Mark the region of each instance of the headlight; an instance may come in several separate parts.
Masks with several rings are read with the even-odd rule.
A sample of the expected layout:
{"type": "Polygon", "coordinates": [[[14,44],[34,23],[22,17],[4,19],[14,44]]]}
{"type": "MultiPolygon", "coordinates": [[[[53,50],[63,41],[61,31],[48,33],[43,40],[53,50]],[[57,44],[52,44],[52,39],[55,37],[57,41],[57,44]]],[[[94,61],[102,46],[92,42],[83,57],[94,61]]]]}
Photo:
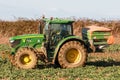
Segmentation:
{"type": "Polygon", "coordinates": [[[20,44],[21,40],[19,39],[17,40],[10,40],[11,46],[11,47],[15,47],[20,44]]]}
{"type": "Polygon", "coordinates": [[[13,43],[14,41],[15,40],[10,40],[10,43],[13,43]]]}
{"type": "Polygon", "coordinates": [[[94,36],[93,39],[96,39],[96,36],[94,36]]]}

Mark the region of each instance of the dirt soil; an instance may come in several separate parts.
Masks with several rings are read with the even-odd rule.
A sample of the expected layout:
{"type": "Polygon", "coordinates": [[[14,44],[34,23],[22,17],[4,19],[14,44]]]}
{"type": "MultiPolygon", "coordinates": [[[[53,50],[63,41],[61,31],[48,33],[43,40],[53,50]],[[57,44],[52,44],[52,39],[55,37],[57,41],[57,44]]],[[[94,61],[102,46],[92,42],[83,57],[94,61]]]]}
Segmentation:
{"type": "Polygon", "coordinates": [[[0,44],[9,44],[9,37],[5,37],[0,34],[0,44]]]}
{"type": "Polygon", "coordinates": [[[116,35],[118,36],[114,36],[115,40],[115,44],[120,44],[120,35],[116,35]]]}
{"type": "MultiPolygon", "coordinates": [[[[120,52],[116,53],[104,53],[100,52],[98,53],[91,53],[87,56],[91,57],[95,57],[97,60],[102,59],[111,59],[115,61],[120,61],[120,57],[117,56],[120,56],[120,52]]],[[[94,60],[93,59],[93,61],[94,61],[94,60]]]]}

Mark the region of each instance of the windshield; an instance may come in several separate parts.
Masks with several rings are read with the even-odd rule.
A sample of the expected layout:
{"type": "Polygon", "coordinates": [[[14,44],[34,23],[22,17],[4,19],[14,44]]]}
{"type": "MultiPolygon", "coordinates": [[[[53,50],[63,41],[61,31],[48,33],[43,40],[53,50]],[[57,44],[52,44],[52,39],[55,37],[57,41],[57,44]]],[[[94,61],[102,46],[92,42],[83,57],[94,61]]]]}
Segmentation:
{"type": "Polygon", "coordinates": [[[63,24],[53,24],[49,23],[51,24],[47,23],[46,24],[44,28],[43,33],[46,35],[50,33],[48,32],[60,33],[61,32],[68,33],[68,35],[72,35],[72,29],[71,31],[72,25],[71,23],[63,24]]]}
{"type": "Polygon", "coordinates": [[[64,32],[62,33],[67,33],[68,35],[72,35],[71,28],[71,24],[50,24],[52,32],[59,33],[64,32]]]}

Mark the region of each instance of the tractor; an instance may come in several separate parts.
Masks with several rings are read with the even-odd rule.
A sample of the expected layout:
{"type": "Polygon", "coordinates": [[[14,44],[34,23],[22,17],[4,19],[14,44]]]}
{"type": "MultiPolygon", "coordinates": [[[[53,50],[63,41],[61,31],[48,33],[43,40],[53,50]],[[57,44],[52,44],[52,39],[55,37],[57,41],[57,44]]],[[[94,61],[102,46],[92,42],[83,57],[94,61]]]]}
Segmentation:
{"type": "Polygon", "coordinates": [[[88,27],[82,29],[82,36],[77,36],[73,34],[73,26],[74,20],[63,19],[53,18],[49,19],[46,18],[42,19],[42,21],[44,26],[43,28],[40,24],[39,29],[40,34],[28,34],[15,36],[10,38],[10,42],[12,50],[10,56],[11,54],[11,58],[10,60],[13,65],[19,68],[24,69],[29,69],[34,68],[37,66],[38,62],[38,60],[40,60],[46,63],[50,63],[60,65],[61,68],[72,68],[82,66],[86,65],[85,64],[87,59],[88,51],[91,48],[94,52],[96,49],[96,47],[102,47],[105,45],[109,45],[109,43],[111,44],[114,42],[111,42],[112,37],[111,36],[111,30],[109,29],[105,29],[105,30],[101,28],[101,29],[98,28],[93,30],[92,28],[88,27]]]}

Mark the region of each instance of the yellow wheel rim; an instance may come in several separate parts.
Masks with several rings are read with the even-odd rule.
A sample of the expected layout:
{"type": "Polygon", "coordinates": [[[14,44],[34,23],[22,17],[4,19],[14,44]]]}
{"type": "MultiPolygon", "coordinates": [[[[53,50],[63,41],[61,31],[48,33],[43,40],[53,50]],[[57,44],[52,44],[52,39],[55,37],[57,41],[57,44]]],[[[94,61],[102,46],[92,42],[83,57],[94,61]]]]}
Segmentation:
{"type": "Polygon", "coordinates": [[[22,55],[20,59],[21,63],[23,64],[27,64],[31,62],[31,59],[29,55],[25,54],[26,55],[22,55]]]}
{"type": "Polygon", "coordinates": [[[76,49],[70,49],[66,54],[66,60],[70,63],[75,63],[80,61],[81,57],[80,51],[79,51],[76,49]]]}

